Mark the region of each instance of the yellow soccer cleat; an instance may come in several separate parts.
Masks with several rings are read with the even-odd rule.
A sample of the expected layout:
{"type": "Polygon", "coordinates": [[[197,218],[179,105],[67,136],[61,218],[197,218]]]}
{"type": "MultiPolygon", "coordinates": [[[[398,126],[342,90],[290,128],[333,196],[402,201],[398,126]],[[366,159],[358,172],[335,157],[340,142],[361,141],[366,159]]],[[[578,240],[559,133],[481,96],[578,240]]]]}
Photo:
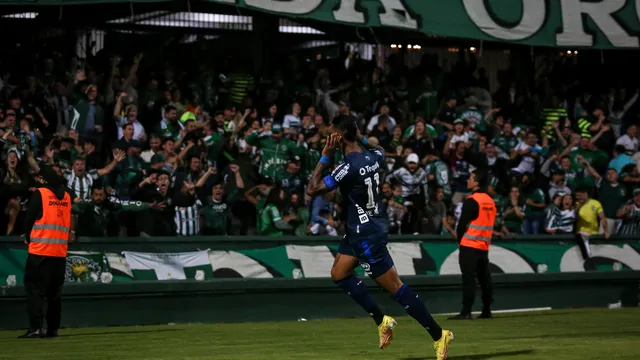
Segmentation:
{"type": "Polygon", "coordinates": [[[385,315],[382,322],[378,327],[379,337],[380,341],[379,342],[379,348],[382,349],[386,348],[390,343],[393,338],[393,330],[398,323],[391,317],[385,315]]]}
{"type": "Polygon", "coordinates": [[[450,344],[454,339],[454,335],[452,331],[443,329],[441,338],[438,341],[434,342],[434,349],[436,352],[436,360],[443,360],[447,358],[450,344]]]}

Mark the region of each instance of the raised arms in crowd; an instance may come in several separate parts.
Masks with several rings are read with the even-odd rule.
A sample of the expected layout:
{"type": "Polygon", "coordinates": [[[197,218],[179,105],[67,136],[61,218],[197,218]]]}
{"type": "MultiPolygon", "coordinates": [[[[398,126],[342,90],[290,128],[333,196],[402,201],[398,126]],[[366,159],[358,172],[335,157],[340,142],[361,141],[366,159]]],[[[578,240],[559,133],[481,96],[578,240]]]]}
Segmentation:
{"type": "Polygon", "coordinates": [[[253,205],[256,206],[258,205],[258,200],[254,195],[257,190],[259,190],[264,191],[269,189],[270,187],[267,185],[263,184],[259,184],[259,185],[253,187],[245,192],[244,195],[247,201],[253,205]]]}

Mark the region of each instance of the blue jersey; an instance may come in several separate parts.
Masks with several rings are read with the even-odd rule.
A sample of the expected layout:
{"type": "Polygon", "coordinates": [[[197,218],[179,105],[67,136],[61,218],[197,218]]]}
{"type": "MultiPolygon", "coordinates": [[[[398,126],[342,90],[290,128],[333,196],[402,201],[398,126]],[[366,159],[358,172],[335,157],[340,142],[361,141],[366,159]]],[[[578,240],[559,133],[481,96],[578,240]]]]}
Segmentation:
{"type": "Polygon", "coordinates": [[[381,181],[380,172],[385,164],[383,152],[376,150],[370,151],[363,148],[363,152],[353,152],[346,155],[344,163],[335,168],[332,173],[324,178],[324,182],[329,189],[339,188],[343,199],[342,207],[346,217],[346,224],[347,234],[354,236],[360,235],[365,236],[381,230],[387,231],[386,216],[382,216],[380,210],[380,189],[381,181]]]}

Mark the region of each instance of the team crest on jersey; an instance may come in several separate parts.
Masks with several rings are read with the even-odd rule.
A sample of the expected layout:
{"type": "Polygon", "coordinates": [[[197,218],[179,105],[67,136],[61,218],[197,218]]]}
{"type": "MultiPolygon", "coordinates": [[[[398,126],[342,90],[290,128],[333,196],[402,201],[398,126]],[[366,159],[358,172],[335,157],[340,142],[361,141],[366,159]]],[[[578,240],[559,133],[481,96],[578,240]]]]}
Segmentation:
{"type": "Polygon", "coordinates": [[[372,273],[370,268],[370,264],[363,262],[359,263],[367,275],[371,275],[372,273]]]}

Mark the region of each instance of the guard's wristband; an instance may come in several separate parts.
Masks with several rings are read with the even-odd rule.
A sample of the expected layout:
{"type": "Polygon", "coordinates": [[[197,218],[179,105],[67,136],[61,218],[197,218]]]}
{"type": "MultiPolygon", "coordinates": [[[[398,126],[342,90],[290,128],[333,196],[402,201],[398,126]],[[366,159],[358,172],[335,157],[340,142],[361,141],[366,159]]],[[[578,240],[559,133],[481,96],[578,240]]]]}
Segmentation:
{"type": "Polygon", "coordinates": [[[328,157],[323,155],[320,159],[319,162],[326,165],[327,164],[329,164],[330,160],[328,157]]]}
{"type": "Polygon", "coordinates": [[[368,142],[366,137],[363,137],[362,141],[360,142],[364,145],[366,145],[368,142]]]}

